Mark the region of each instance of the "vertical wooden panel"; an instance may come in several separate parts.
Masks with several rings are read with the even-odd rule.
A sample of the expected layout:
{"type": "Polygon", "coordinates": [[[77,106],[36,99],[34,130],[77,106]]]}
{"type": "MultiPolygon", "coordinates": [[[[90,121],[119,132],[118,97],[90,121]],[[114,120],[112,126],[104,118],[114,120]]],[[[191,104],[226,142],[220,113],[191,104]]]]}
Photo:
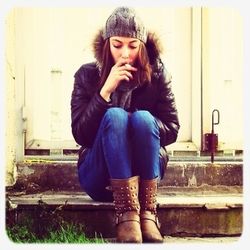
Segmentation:
{"type": "Polygon", "coordinates": [[[219,149],[227,150],[228,149],[243,149],[243,78],[242,74],[243,62],[243,44],[242,19],[237,10],[230,8],[204,8],[203,43],[203,57],[204,55],[203,76],[204,120],[204,133],[210,133],[212,125],[211,117],[213,109],[218,109],[220,112],[220,124],[215,127],[215,132],[218,133],[219,145],[219,149]]]}

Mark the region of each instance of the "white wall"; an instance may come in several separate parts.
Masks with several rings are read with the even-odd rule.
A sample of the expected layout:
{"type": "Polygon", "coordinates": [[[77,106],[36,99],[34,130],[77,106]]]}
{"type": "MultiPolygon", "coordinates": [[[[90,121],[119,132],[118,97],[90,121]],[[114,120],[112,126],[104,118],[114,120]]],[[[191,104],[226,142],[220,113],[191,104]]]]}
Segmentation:
{"type": "MultiPolygon", "coordinates": [[[[113,8],[14,8],[6,17],[6,37],[7,45],[5,49],[6,59],[6,118],[7,172],[13,173],[15,162],[23,158],[23,130],[27,129],[26,140],[26,147],[33,148],[77,148],[70,131],[70,99],[73,86],[73,75],[80,65],[93,60],[93,55],[90,47],[94,34],[104,23],[113,8]]],[[[147,27],[157,32],[161,39],[164,50],[163,59],[173,77],[173,85],[181,126],[178,142],[170,146],[173,148],[194,143],[198,150],[200,149],[201,123],[203,127],[203,133],[211,132],[211,113],[214,108],[219,109],[221,116],[220,124],[215,127],[215,132],[219,134],[219,149],[243,149],[242,69],[243,43],[242,18],[234,9],[198,8],[142,8],[137,9],[147,27]],[[201,95],[203,99],[203,105],[201,111],[201,95]]],[[[189,145],[183,148],[188,149],[189,145]]]]}
{"type": "Polygon", "coordinates": [[[203,115],[204,133],[211,133],[211,117],[213,108],[220,110],[220,124],[215,127],[215,132],[218,133],[219,141],[219,148],[224,150],[229,149],[242,149],[243,145],[243,71],[243,26],[241,14],[232,8],[213,8],[212,10],[208,8],[204,8],[203,13],[203,73],[203,100],[204,104],[203,111],[203,115]]]}
{"type": "MultiPolygon", "coordinates": [[[[33,148],[46,148],[50,142],[54,141],[53,147],[61,147],[61,144],[74,146],[72,134],[70,124],[70,100],[73,83],[73,76],[76,70],[83,64],[93,60],[91,45],[92,40],[98,29],[103,26],[107,17],[113,9],[95,8],[91,9],[49,8],[19,8],[13,10],[15,18],[15,30],[16,66],[16,84],[23,87],[24,103],[27,116],[27,122],[26,147],[33,148]]],[[[160,38],[164,49],[163,59],[168,69],[173,76],[173,87],[180,116],[181,128],[178,141],[191,141],[191,66],[191,8],[173,8],[153,9],[141,8],[137,10],[150,30],[156,31],[160,38]],[[182,97],[185,92],[185,98],[182,97]]]]}

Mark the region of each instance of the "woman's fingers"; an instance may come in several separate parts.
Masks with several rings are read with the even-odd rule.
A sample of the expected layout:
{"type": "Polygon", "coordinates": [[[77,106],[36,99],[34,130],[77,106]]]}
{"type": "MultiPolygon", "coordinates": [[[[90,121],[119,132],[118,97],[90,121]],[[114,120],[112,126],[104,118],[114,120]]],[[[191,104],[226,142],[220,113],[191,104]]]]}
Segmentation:
{"type": "Polygon", "coordinates": [[[137,69],[130,64],[132,62],[128,59],[125,59],[121,57],[119,59],[114,66],[117,68],[121,67],[125,67],[127,70],[136,71],[137,69]]]}
{"type": "Polygon", "coordinates": [[[137,71],[137,68],[134,67],[129,64],[125,64],[119,67],[120,70],[135,71],[133,72],[137,71]]]}
{"type": "Polygon", "coordinates": [[[120,58],[116,64],[112,67],[108,77],[104,85],[105,85],[105,88],[106,92],[112,93],[117,87],[122,80],[130,81],[133,77],[132,73],[138,70],[136,68],[129,64],[128,59],[120,58]]]}
{"type": "Polygon", "coordinates": [[[137,68],[134,67],[128,63],[127,62],[127,58],[126,61],[122,57],[112,68],[113,73],[119,78],[119,81],[124,80],[130,81],[129,80],[133,79],[132,71],[133,72],[137,71],[137,68]]]}
{"type": "Polygon", "coordinates": [[[128,59],[123,59],[125,58],[120,57],[118,61],[116,62],[115,66],[119,67],[129,63],[128,59]]]}
{"type": "Polygon", "coordinates": [[[119,72],[119,75],[121,78],[122,81],[123,79],[128,81],[132,79],[133,79],[133,75],[128,71],[124,70],[119,72]]]}
{"type": "Polygon", "coordinates": [[[122,80],[126,80],[128,81],[132,79],[133,79],[132,71],[133,72],[137,71],[137,68],[134,67],[127,63],[128,64],[125,64],[116,68],[116,69],[118,73],[118,75],[122,76],[122,80]]]}

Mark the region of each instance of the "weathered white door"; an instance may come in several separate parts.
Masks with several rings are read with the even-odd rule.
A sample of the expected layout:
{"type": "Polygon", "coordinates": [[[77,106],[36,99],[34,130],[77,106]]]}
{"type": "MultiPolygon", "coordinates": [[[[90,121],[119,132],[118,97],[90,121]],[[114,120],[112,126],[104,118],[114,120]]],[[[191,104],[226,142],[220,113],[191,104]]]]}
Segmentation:
{"type": "MultiPolygon", "coordinates": [[[[18,45],[18,67],[19,75],[24,75],[19,78],[24,88],[24,106],[23,111],[27,119],[25,140],[27,149],[46,149],[57,150],[78,148],[71,135],[70,119],[70,99],[73,86],[73,75],[80,65],[93,60],[91,48],[91,43],[96,31],[101,27],[113,8],[82,8],[78,9],[62,8],[21,8],[15,10],[16,36],[16,41],[18,45]]],[[[178,141],[191,141],[191,63],[191,54],[192,8],[177,9],[173,8],[139,8],[138,11],[147,26],[159,34],[164,50],[163,59],[173,76],[173,89],[175,93],[181,123],[182,125],[178,141]]]]}
{"type": "Polygon", "coordinates": [[[224,150],[243,150],[243,144],[243,84],[243,18],[238,9],[226,8],[204,8],[203,11],[203,71],[203,115],[204,133],[211,132],[212,126],[212,120],[211,116],[214,109],[219,110],[220,116],[220,123],[214,127],[215,131],[218,135],[219,145],[219,149],[224,150]]]}

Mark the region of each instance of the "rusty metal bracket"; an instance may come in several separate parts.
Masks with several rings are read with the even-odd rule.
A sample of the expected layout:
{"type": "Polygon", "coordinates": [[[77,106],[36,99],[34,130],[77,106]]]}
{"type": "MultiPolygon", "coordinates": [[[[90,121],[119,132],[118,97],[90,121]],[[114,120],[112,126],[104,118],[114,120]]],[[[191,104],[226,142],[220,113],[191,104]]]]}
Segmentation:
{"type": "Polygon", "coordinates": [[[211,154],[211,161],[213,164],[214,160],[214,155],[218,148],[218,134],[215,134],[214,131],[214,125],[218,125],[220,121],[220,115],[219,110],[215,109],[212,112],[212,129],[211,133],[206,133],[205,136],[205,151],[209,151],[211,154]],[[215,113],[217,113],[217,119],[215,122],[215,113]]]}

